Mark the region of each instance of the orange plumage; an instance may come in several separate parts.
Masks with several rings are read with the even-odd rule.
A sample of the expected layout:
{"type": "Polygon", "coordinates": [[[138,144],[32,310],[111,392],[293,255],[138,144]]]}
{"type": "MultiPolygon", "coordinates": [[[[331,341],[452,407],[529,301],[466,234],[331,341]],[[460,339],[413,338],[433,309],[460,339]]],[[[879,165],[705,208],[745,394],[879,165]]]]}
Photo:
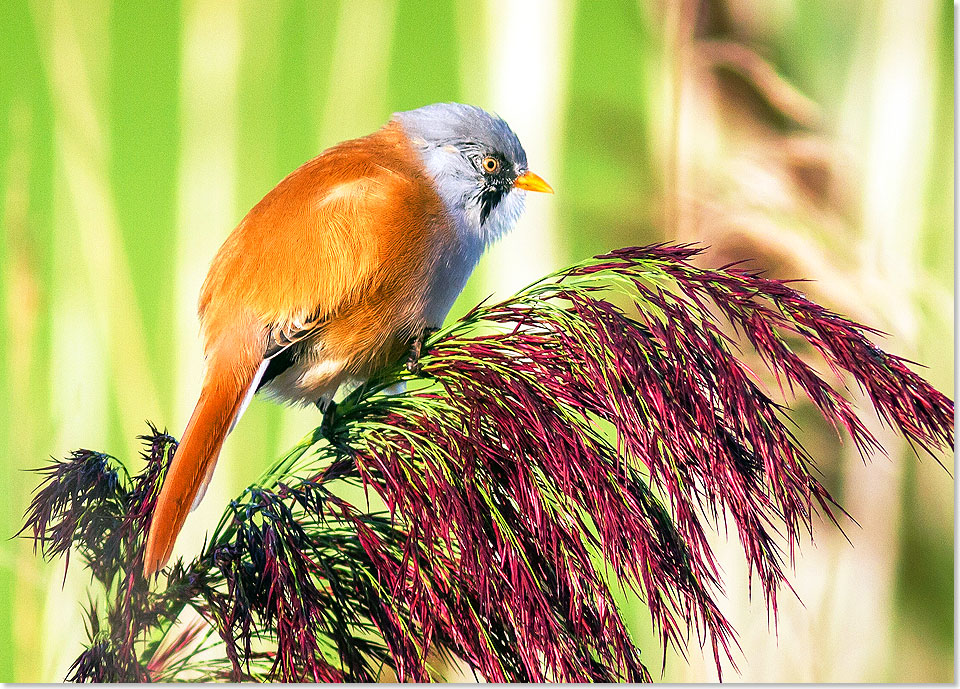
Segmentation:
{"type": "MultiPolygon", "coordinates": [[[[413,136],[395,119],[373,134],[332,147],[287,176],[246,215],[215,256],[198,301],[206,365],[199,401],[182,437],[156,505],[145,550],[144,574],[150,576],[166,563],[189,510],[209,480],[225,438],[252,394],[261,387],[284,400],[305,403],[329,401],[344,380],[363,380],[397,359],[426,327],[438,327],[488,241],[480,231],[492,209],[487,206],[475,231],[468,217],[438,194],[438,184],[425,162],[434,150],[448,156],[456,148],[441,142],[431,149],[423,136],[413,136]]],[[[525,183],[547,185],[525,170],[525,157],[510,168],[511,177],[495,180],[504,195],[525,183]]],[[[428,108],[448,108],[457,116],[484,117],[516,138],[503,122],[468,106],[430,106],[410,113],[432,112],[428,108]]],[[[519,211],[514,210],[500,222],[504,227],[512,223],[519,211]]],[[[489,190],[495,179],[479,176],[489,190]]]]}

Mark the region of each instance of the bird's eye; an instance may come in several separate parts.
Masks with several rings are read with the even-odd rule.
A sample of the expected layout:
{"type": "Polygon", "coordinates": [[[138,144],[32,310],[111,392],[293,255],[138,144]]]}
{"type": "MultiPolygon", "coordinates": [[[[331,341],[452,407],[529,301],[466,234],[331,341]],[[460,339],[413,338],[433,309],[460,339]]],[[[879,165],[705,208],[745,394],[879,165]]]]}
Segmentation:
{"type": "Polygon", "coordinates": [[[500,163],[495,157],[487,156],[482,160],[481,164],[482,168],[485,172],[490,174],[494,173],[498,171],[500,167],[500,163]]]}

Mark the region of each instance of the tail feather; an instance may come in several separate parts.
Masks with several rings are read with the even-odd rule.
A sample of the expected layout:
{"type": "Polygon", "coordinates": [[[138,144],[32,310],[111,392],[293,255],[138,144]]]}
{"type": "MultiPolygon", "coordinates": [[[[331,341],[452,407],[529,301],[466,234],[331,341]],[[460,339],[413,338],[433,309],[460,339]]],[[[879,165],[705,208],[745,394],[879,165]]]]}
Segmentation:
{"type": "Polygon", "coordinates": [[[165,565],[171,554],[177,537],[189,512],[205,491],[226,436],[231,429],[256,373],[253,367],[239,375],[207,375],[199,400],[180,441],[156,503],[144,553],[144,573],[148,578],[165,565]]]}

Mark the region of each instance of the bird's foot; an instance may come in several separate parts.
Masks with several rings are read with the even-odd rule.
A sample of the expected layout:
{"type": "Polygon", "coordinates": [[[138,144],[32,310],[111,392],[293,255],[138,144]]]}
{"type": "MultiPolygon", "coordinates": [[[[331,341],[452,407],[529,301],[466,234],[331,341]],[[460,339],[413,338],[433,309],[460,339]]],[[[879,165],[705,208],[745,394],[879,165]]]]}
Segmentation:
{"type": "Polygon", "coordinates": [[[405,365],[407,370],[414,374],[419,374],[422,370],[420,359],[423,353],[424,342],[437,331],[437,328],[424,328],[414,339],[405,365]]]}

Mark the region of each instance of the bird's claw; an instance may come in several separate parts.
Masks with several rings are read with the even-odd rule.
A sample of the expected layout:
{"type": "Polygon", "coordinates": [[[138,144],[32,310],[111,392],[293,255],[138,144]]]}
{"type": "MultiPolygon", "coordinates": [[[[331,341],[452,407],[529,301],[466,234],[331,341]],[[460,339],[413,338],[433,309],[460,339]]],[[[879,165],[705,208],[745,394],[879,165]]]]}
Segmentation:
{"type": "Polygon", "coordinates": [[[425,328],[414,338],[405,366],[408,371],[416,375],[422,372],[422,367],[420,360],[423,353],[424,343],[431,335],[437,331],[437,328],[425,328]]]}
{"type": "Polygon", "coordinates": [[[407,371],[415,375],[419,375],[422,371],[422,365],[419,361],[419,354],[411,352],[405,364],[405,367],[407,371]]]}

